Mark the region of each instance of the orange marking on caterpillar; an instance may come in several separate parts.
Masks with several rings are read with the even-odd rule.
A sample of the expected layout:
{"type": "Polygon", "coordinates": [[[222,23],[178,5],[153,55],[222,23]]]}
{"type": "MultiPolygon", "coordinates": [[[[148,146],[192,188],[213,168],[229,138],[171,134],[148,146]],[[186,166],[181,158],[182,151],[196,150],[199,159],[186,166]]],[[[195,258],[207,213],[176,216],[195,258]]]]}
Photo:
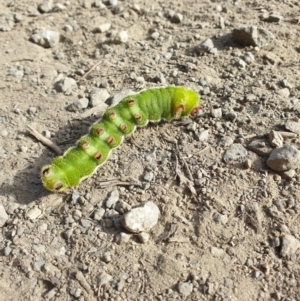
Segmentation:
{"type": "Polygon", "coordinates": [[[125,123],[124,123],[121,125],[120,126],[121,131],[125,132],[128,128],[127,124],[125,123]]]}
{"type": "Polygon", "coordinates": [[[185,106],[182,104],[181,104],[177,107],[176,108],[174,112],[174,115],[177,116],[178,116],[180,112],[185,110],[185,106]]]}
{"type": "Polygon", "coordinates": [[[130,106],[134,106],[135,105],[135,101],[133,99],[129,99],[131,100],[128,100],[128,105],[130,106]]]}
{"type": "Polygon", "coordinates": [[[96,129],[96,131],[98,135],[99,136],[103,135],[105,131],[105,130],[101,128],[97,128],[99,129],[96,129]]]}
{"type": "Polygon", "coordinates": [[[107,143],[110,144],[111,144],[116,140],[111,136],[110,135],[107,139],[107,143]]]}
{"type": "Polygon", "coordinates": [[[90,146],[90,142],[86,141],[82,141],[84,142],[81,142],[81,147],[84,149],[88,148],[90,146]]]}
{"type": "Polygon", "coordinates": [[[95,159],[97,160],[101,159],[102,155],[100,151],[98,151],[94,156],[95,159]]]}
{"type": "Polygon", "coordinates": [[[138,120],[138,121],[142,119],[142,115],[141,114],[137,114],[133,117],[137,120],[138,120]]]}
{"type": "Polygon", "coordinates": [[[111,119],[115,119],[116,117],[116,113],[113,111],[112,110],[109,114],[109,118],[111,119]]]}

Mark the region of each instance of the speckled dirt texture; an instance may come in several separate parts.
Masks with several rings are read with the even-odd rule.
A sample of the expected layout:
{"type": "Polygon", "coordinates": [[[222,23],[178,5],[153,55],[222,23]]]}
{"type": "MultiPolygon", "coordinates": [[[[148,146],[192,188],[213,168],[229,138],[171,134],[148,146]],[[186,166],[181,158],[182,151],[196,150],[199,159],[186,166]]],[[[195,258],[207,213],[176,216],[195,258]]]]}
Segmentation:
{"type": "Polygon", "coordinates": [[[84,1],[14,1],[2,0],[0,5],[0,300],[115,300],[120,301],[149,300],[268,300],[285,301],[300,300],[299,226],[300,218],[299,156],[292,159],[294,168],[283,172],[272,171],[266,161],[274,147],[290,146],[299,151],[300,85],[300,1],[190,1],[84,1]],[[179,85],[195,89],[204,101],[197,119],[151,124],[138,130],[122,144],[93,176],[85,180],[75,189],[62,194],[48,193],[42,186],[39,174],[42,166],[48,164],[57,155],[29,133],[28,126],[46,136],[65,151],[77,141],[99,117],[101,110],[95,107],[95,89],[107,98],[125,90],[138,90],[167,85],[179,85]],[[159,207],[160,214],[157,224],[146,234],[131,234],[122,227],[121,218],[125,212],[150,200],[159,207]],[[274,35],[275,39],[260,47],[238,45],[231,32],[242,25],[261,27],[274,35]],[[50,42],[34,42],[36,35],[44,31],[54,39],[50,42]],[[87,98],[83,109],[70,110],[69,104],[87,98]],[[205,49],[197,46],[208,38],[214,47],[205,49]],[[109,205],[107,200],[112,190],[117,205],[109,205]],[[269,141],[269,132],[280,134],[269,141]]]}

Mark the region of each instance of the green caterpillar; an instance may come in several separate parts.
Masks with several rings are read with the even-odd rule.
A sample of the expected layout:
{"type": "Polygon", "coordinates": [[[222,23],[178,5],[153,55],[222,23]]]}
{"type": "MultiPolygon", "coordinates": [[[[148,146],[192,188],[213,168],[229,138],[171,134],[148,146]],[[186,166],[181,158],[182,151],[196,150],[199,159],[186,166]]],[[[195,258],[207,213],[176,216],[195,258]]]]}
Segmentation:
{"type": "Polygon", "coordinates": [[[200,98],[194,90],[181,87],[170,86],[162,88],[154,88],[142,91],[138,94],[130,95],[121,100],[116,106],[107,109],[102,118],[91,126],[88,135],[81,137],[78,141],[76,146],[69,149],[61,156],[57,157],[53,160],[52,165],[47,165],[42,168],[41,175],[42,182],[45,188],[50,191],[61,192],[67,188],[77,186],[83,179],[92,175],[97,168],[107,160],[112,150],[121,144],[125,136],[129,135],[138,127],[145,126],[150,121],[157,122],[163,119],[168,121],[185,116],[189,116],[194,117],[198,114],[201,102],[200,98]]]}

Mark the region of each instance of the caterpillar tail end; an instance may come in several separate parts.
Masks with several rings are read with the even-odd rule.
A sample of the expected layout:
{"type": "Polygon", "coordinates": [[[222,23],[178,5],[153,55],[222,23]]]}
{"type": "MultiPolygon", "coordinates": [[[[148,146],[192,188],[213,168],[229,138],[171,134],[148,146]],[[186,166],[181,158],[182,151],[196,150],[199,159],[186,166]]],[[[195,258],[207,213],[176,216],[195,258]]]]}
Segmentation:
{"type": "Polygon", "coordinates": [[[41,178],[43,185],[48,191],[55,192],[60,192],[64,191],[68,187],[61,178],[62,178],[61,172],[54,166],[50,165],[47,165],[42,168],[41,173],[41,178]]]}

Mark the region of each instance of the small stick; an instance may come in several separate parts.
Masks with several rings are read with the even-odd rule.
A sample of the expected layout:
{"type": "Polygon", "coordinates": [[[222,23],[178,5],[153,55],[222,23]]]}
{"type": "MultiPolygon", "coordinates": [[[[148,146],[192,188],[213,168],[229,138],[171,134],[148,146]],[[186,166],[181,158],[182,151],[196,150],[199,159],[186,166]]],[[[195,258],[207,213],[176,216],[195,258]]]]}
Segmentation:
{"type": "Polygon", "coordinates": [[[99,64],[103,62],[101,61],[103,60],[99,61],[88,70],[77,82],[78,83],[87,77],[98,65],[101,65],[99,64]]]}
{"type": "Polygon", "coordinates": [[[298,136],[298,134],[291,132],[277,131],[277,133],[281,134],[282,137],[287,138],[294,138],[298,136]]]}
{"type": "Polygon", "coordinates": [[[44,145],[48,147],[55,152],[55,153],[60,154],[62,153],[61,149],[57,145],[47,138],[42,135],[33,128],[29,126],[27,126],[27,128],[28,132],[38,140],[44,145]]]}

